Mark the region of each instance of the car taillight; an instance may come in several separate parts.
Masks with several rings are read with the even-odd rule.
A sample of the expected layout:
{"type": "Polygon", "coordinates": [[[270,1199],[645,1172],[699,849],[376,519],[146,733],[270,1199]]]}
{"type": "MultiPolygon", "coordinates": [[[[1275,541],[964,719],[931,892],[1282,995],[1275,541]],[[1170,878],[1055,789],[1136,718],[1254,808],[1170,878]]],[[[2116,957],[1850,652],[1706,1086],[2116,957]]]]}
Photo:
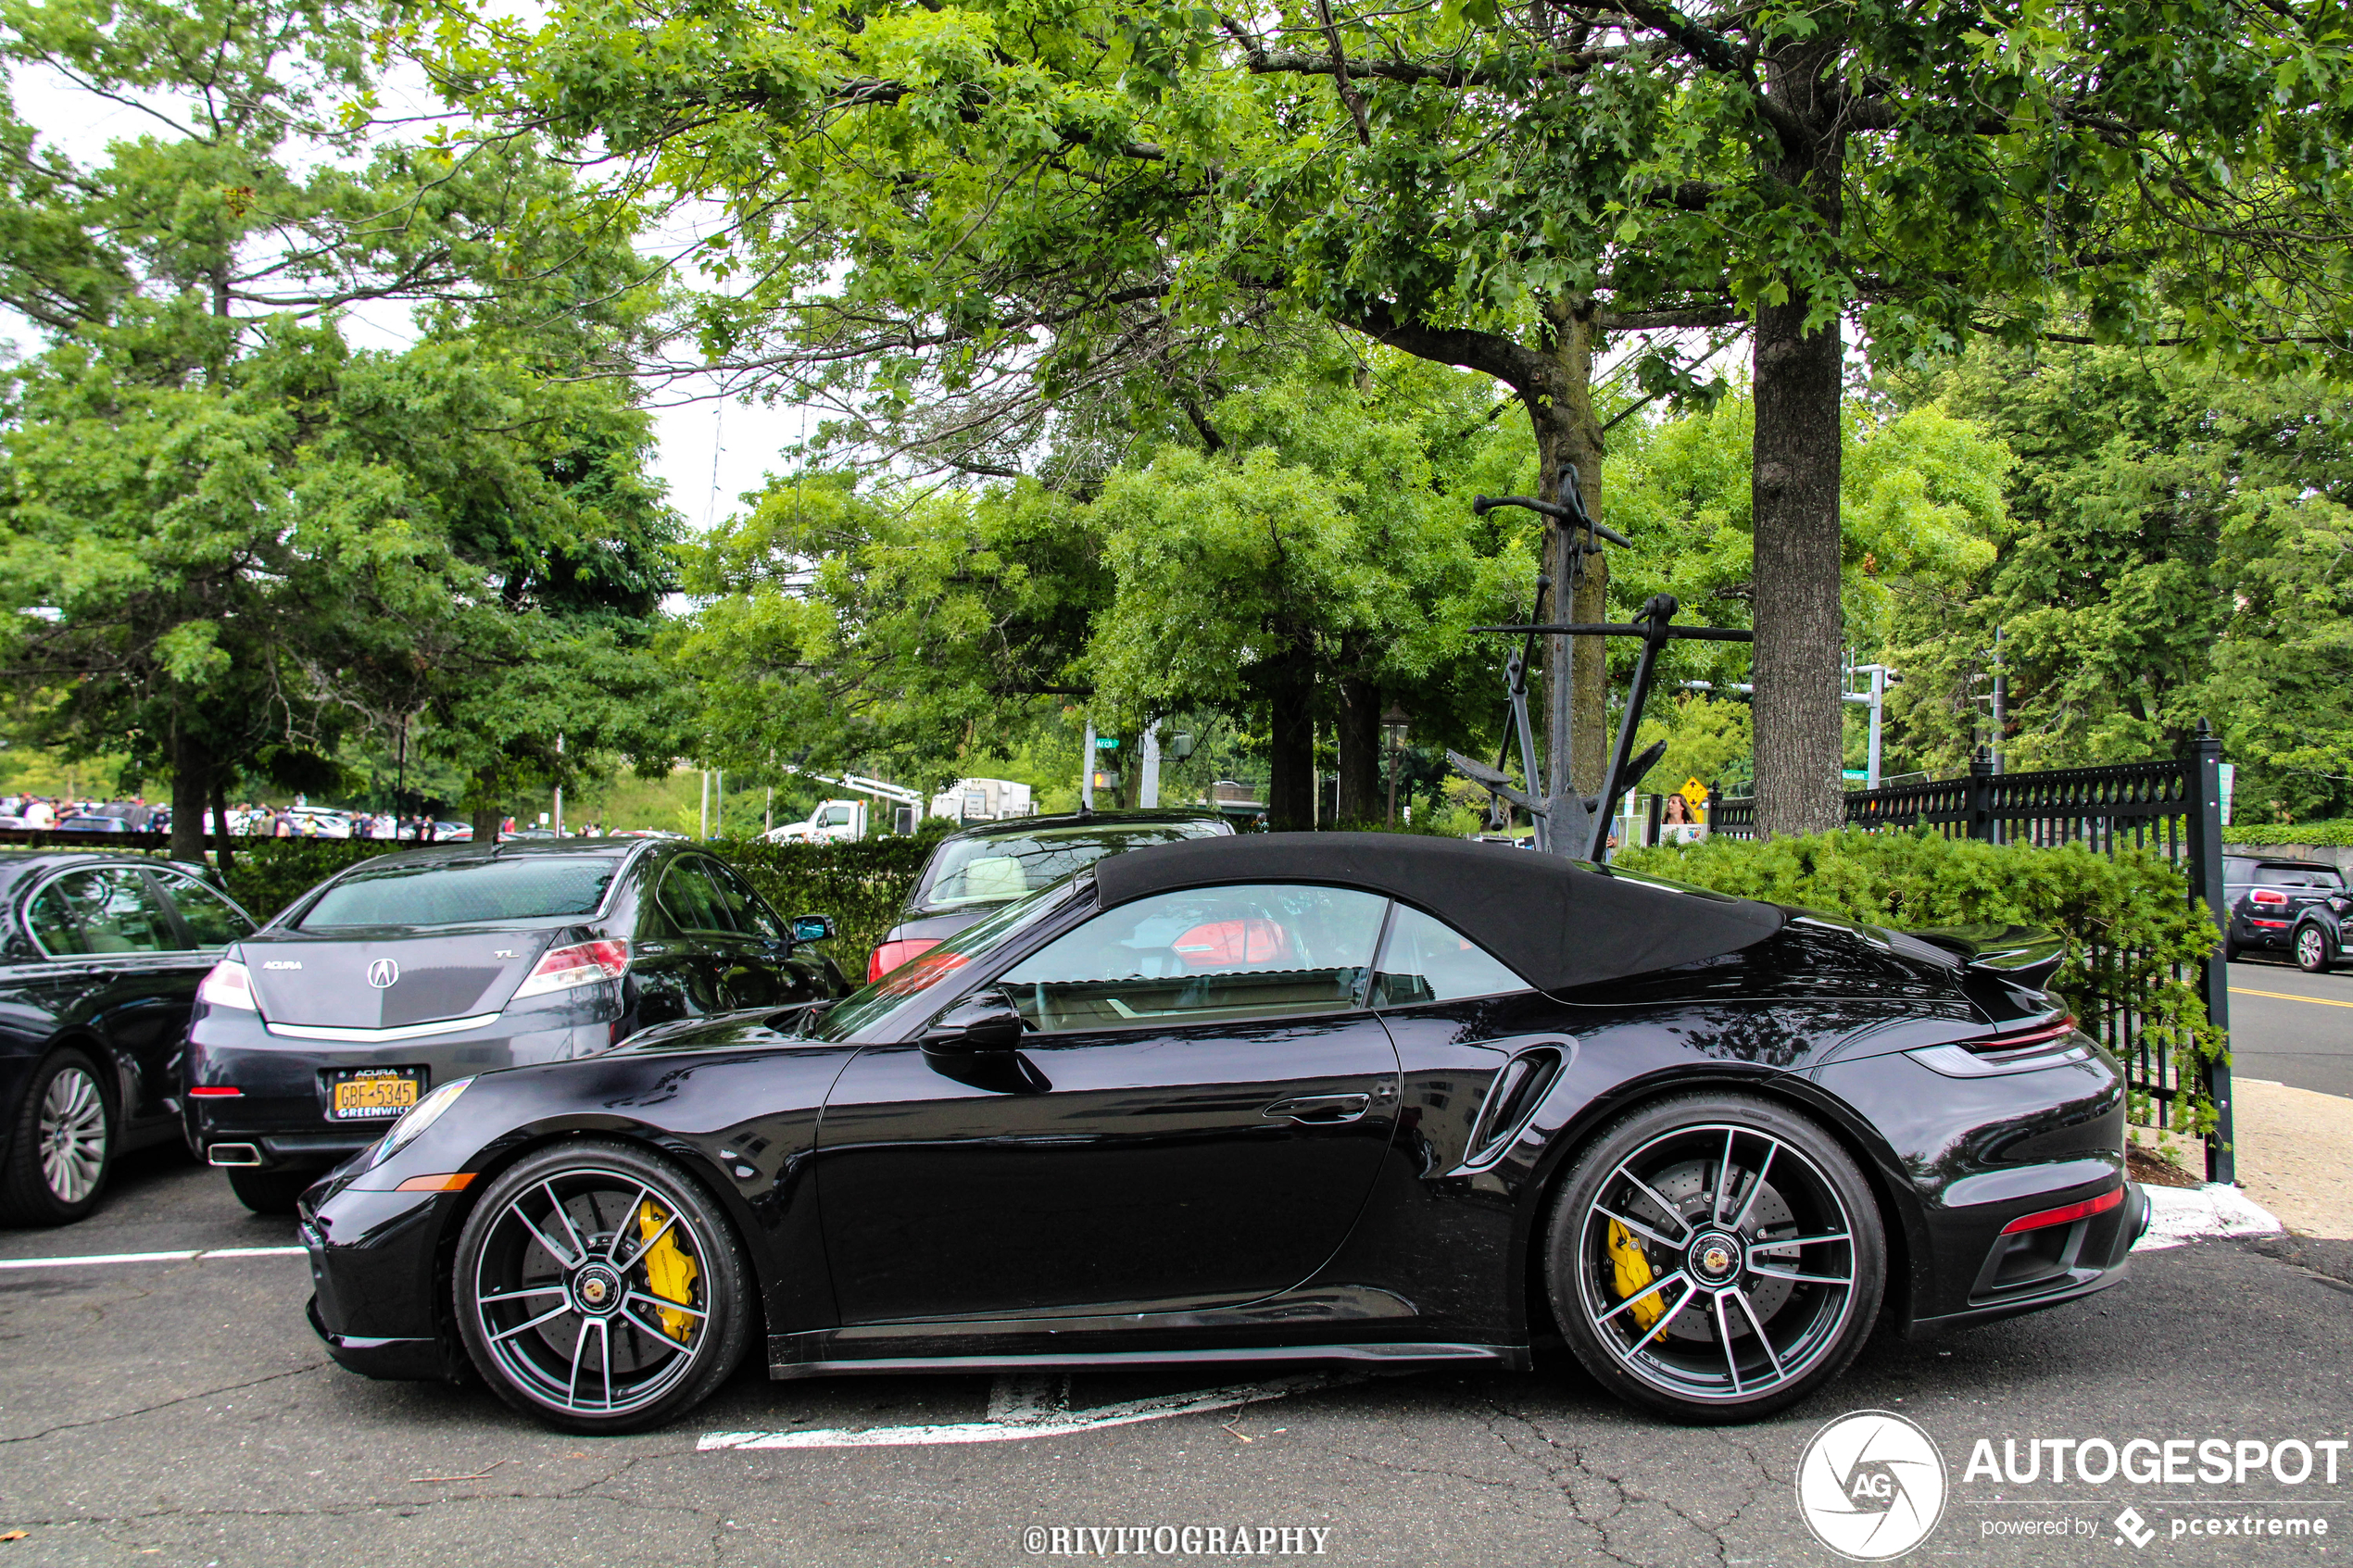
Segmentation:
{"type": "Polygon", "coordinates": [[[2078,1021],[2072,1014],[2014,1033],[1988,1036],[1967,1042],[1968,1048],[1973,1052],[2007,1054],[2065,1040],[2075,1033],[2078,1021]]]}
{"type": "Polygon", "coordinates": [[[1905,1055],[1945,1077],[1969,1078],[2036,1071],[2086,1059],[2090,1052],[2075,1040],[2077,1019],[2070,1015],[2030,1025],[2013,1032],[1909,1050],[1905,1055]]]}
{"type": "Polygon", "coordinates": [[[191,1085],[186,1092],[190,1098],[241,1098],[242,1088],[229,1085],[191,1085]]]}
{"type": "Polygon", "coordinates": [[[2251,901],[2257,905],[2283,907],[2290,902],[2289,897],[2284,892],[2269,888],[2257,888],[2250,893],[2251,901]]]}
{"type": "Polygon", "coordinates": [[[243,963],[233,960],[223,960],[214,966],[200,984],[197,992],[197,999],[210,1006],[234,1008],[249,1010],[258,1010],[253,997],[249,972],[243,963]]]}
{"type": "Polygon", "coordinates": [[[877,947],[871,955],[866,979],[870,984],[900,966],[938,946],[938,938],[908,938],[886,942],[877,947]]]}
{"type": "Polygon", "coordinates": [[[628,970],[629,947],[625,939],[601,939],[551,949],[539,962],[514,993],[513,1000],[620,978],[628,970]]]}

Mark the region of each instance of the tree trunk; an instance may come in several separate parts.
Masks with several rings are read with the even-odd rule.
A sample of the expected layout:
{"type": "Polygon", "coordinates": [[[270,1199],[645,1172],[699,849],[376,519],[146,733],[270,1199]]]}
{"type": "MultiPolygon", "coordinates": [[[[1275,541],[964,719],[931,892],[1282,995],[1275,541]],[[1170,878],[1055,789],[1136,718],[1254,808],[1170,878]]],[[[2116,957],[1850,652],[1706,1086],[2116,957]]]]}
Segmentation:
{"type": "Polygon", "coordinates": [[[1351,675],[1339,682],[1340,702],[1335,721],[1338,772],[1337,823],[1345,826],[1359,826],[1382,820],[1386,809],[1380,791],[1381,731],[1379,721],[1381,692],[1373,683],[1351,675]]]}
{"type": "MultiPolygon", "coordinates": [[[[1579,472],[1580,495],[1591,517],[1601,519],[1604,439],[1591,403],[1592,365],[1597,332],[1590,302],[1552,311],[1554,360],[1558,368],[1549,395],[1529,407],[1539,451],[1541,499],[1557,500],[1561,479],[1571,464],[1579,472]]],[[[1545,773],[1548,789],[1590,792],[1599,787],[1605,764],[1607,701],[1607,649],[1604,638],[1576,638],[1568,651],[1569,679],[1554,678],[1561,639],[1548,639],[1544,651],[1545,773]]],[[[1548,620],[1592,622],[1608,620],[1606,557],[1587,556],[1582,583],[1570,597],[1574,563],[1568,532],[1556,524],[1547,528],[1544,558],[1554,586],[1548,620]]]]}
{"type": "Polygon", "coordinates": [[[499,831],[505,813],[497,794],[496,773],[476,775],[473,781],[473,787],[469,791],[472,842],[476,844],[495,844],[499,842],[499,831]]]}
{"type": "Polygon", "coordinates": [[[1266,661],[1263,678],[1270,707],[1268,821],[1273,831],[1310,831],[1314,824],[1314,783],[1313,661],[1303,635],[1277,627],[1275,634],[1283,640],[1284,651],[1266,661]]]}
{"type": "Polygon", "coordinates": [[[215,770],[210,791],[210,797],[214,832],[213,836],[215,865],[222,877],[227,877],[233,869],[232,839],[226,808],[225,782],[221,771],[215,770]]]}
{"type": "Polygon", "coordinates": [[[206,741],[182,730],[175,730],[171,799],[172,812],[169,846],[171,858],[195,864],[203,864],[205,849],[203,822],[212,785],[213,761],[211,750],[206,741]]]}
{"type": "MultiPolygon", "coordinates": [[[[1843,342],[1838,320],[1806,332],[1807,300],[1793,278],[1789,303],[1759,308],[1754,329],[1755,439],[1753,462],[1755,756],[1757,829],[1766,836],[1829,831],[1843,824],[1843,709],[1839,681],[1842,642],[1840,485],[1843,342]]],[[[1785,182],[1805,188],[1832,231],[1839,220],[1840,146],[1833,132],[1810,148],[1793,151],[1778,171],[1785,182]]],[[[1799,113],[1810,113],[1816,62],[1803,56],[1769,69],[1771,89],[1799,113]]]]}

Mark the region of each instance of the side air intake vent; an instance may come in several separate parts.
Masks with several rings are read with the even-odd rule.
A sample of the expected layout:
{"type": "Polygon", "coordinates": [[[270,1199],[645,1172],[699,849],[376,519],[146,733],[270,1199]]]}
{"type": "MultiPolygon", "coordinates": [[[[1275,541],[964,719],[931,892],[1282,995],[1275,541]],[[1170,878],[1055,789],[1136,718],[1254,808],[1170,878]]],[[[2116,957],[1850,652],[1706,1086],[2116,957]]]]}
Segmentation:
{"type": "Polygon", "coordinates": [[[1563,1047],[1550,1044],[1525,1048],[1514,1056],[1497,1075],[1485,1098],[1472,1130],[1466,1164],[1481,1166],[1500,1158],[1515,1139],[1560,1073],[1567,1059],[1563,1047]]]}

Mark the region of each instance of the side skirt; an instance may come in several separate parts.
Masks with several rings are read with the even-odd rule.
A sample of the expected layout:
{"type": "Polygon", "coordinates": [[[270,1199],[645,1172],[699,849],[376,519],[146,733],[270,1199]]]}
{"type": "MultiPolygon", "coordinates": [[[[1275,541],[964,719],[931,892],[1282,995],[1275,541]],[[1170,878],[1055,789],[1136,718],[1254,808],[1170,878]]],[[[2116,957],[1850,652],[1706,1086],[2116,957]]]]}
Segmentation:
{"type": "Polygon", "coordinates": [[[1150,1351],[1061,1352],[1023,1355],[913,1356],[842,1359],[803,1359],[812,1350],[823,1356],[834,1336],[823,1333],[771,1336],[770,1378],[776,1380],[851,1374],[919,1372],[1013,1373],[1066,1369],[1206,1366],[1231,1363],[1331,1363],[1411,1366],[1428,1363],[1480,1364],[1527,1372],[1532,1365],[1528,1346],[1427,1342],[1304,1345],[1150,1351]]]}

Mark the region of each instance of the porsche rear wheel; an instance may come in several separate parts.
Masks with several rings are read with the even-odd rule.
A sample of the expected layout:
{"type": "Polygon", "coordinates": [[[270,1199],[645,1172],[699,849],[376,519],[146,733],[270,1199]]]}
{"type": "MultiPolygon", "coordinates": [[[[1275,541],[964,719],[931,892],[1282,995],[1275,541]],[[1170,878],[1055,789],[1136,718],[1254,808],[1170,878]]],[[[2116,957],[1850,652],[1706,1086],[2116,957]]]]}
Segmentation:
{"type": "Polygon", "coordinates": [[[670,1161],[627,1145],[598,1141],[564,1145],[527,1158],[498,1178],[473,1209],[460,1235],[454,1273],[455,1305],[462,1335],[476,1370],[510,1404],[563,1430],[617,1434],[656,1426],[701,1402],[730,1374],[742,1357],[755,1314],[750,1273],[724,1216],[698,1185],[670,1161]]]}
{"type": "Polygon", "coordinates": [[[1586,1369],[1620,1398],[1695,1423],[1755,1420],[1801,1400],[1844,1370],[1869,1336],[1885,1283],[1885,1239],[1875,1200],[1856,1162],[1817,1124],[1771,1102],[1736,1094],[1680,1097],[1639,1109],[1604,1128],[1576,1159],[1558,1188],[1547,1241],[1547,1283],[1553,1309],[1567,1341],[1586,1369]]]}

